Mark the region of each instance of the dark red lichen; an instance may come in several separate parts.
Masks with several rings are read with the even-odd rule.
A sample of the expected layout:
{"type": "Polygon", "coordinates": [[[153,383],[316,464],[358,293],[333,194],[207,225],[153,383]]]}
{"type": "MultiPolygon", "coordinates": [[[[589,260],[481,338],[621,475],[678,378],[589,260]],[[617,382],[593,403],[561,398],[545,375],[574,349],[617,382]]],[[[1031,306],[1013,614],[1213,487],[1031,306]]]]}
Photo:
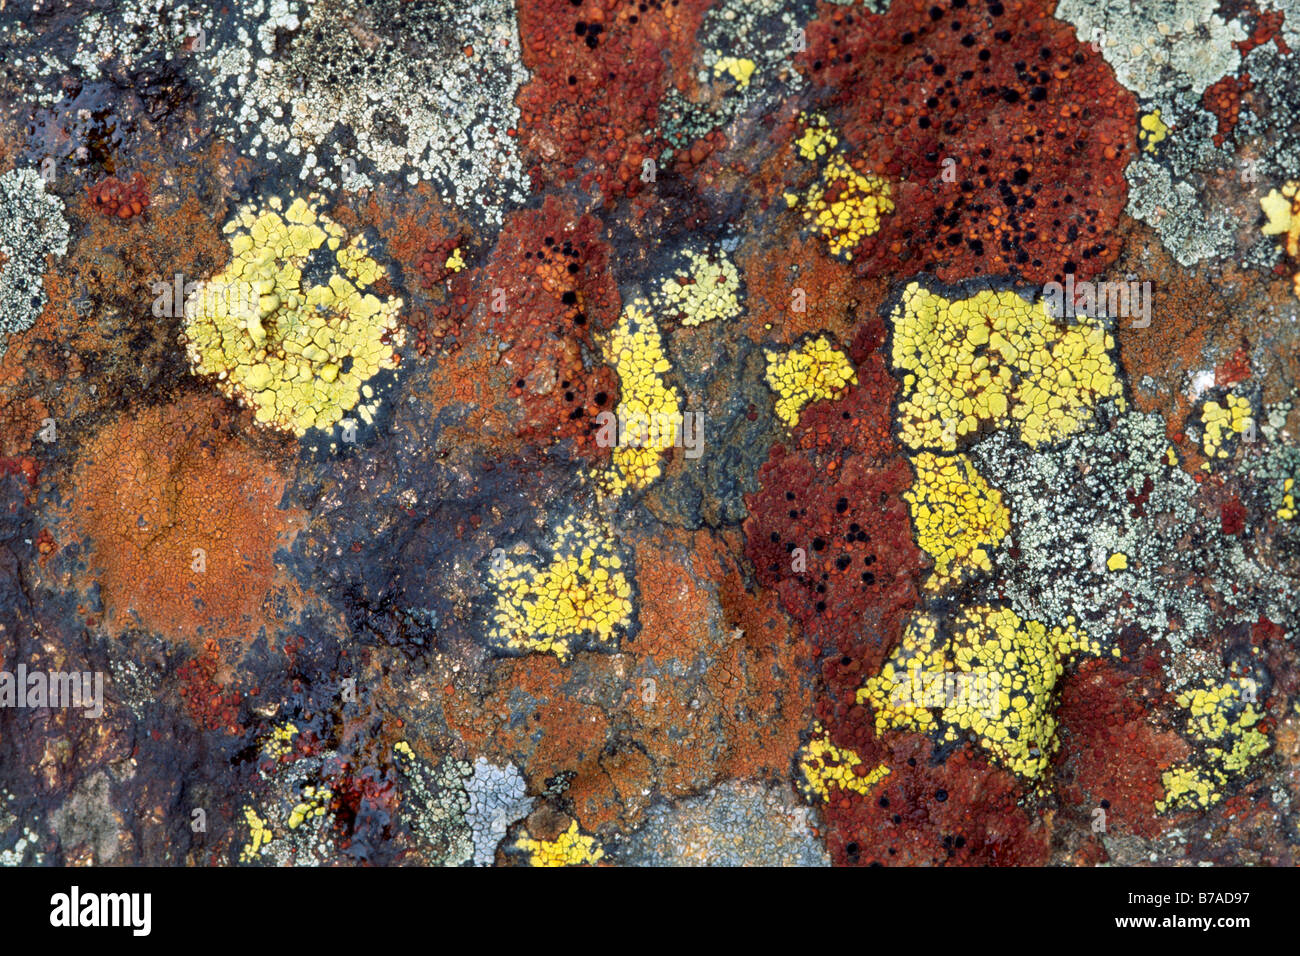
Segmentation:
{"type": "Polygon", "coordinates": [[[115,176],[110,176],[86,189],[93,208],[105,216],[126,219],[140,215],[149,207],[150,199],[147,184],[142,174],[137,173],[128,181],[124,181],[115,176]]]}
{"type": "Polygon", "coordinates": [[[582,191],[595,190],[608,199],[635,194],[645,188],[642,178],[644,160],[657,159],[667,144],[657,133],[658,105],[669,88],[676,64],[689,64],[695,35],[710,0],[651,0],[638,4],[593,0],[541,0],[519,6],[522,59],[532,76],[516,96],[521,115],[521,145],[535,186],[544,187],[578,178],[582,191]]]}
{"type": "Polygon", "coordinates": [[[596,415],[617,406],[618,377],[601,359],[595,335],[613,326],[622,304],[611,270],[609,249],[600,238],[600,224],[593,216],[579,215],[563,203],[549,196],[540,209],[519,211],[508,218],[497,245],[484,266],[474,274],[471,301],[480,303],[485,315],[469,335],[498,350],[497,364],[508,372],[508,394],[516,405],[515,437],[544,445],[571,440],[576,453],[592,457],[607,453],[595,444],[596,415]]]}
{"type": "Polygon", "coordinates": [[[1206,89],[1202,96],[1202,106],[1217,118],[1217,130],[1212,139],[1216,146],[1222,146],[1227,137],[1233,133],[1239,119],[1242,97],[1252,89],[1254,85],[1248,72],[1239,77],[1225,76],[1206,89]]]}
{"type": "Polygon", "coordinates": [[[880,16],[824,3],[807,30],[807,49],[797,61],[822,94],[816,106],[842,134],[849,154],[889,181],[895,210],[884,217],[880,231],[862,241],[852,256],[860,273],[929,271],[948,282],[978,274],[1016,272],[1033,281],[1096,274],[1114,259],[1120,246],[1114,230],[1128,195],[1123,172],[1133,148],[1136,108],[1134,97],[1120,86],[1100,55],[1079,43],[1071,27],[1051,17],[1051,5],[1029,0],[935,4],[927,0],[901,0],[880,16]]]}

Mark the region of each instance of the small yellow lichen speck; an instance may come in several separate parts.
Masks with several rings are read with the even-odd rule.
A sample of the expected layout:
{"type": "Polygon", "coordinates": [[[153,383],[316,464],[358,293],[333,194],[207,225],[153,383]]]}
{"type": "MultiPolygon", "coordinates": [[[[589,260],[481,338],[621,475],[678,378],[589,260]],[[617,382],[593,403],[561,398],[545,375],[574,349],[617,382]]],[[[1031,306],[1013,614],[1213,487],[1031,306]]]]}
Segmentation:
{"type": "Polygon", "coordinates": [[[927,588],[936,589],[974,570],[991,570],[989,549],[997,546],[1010,531],[1010,515],[1003,503],[1001,493],[987,484],[966,455],[937,455],[923,451],[912,458],[917,478],[904,496],[910,505],[919,545],[934,559],[934,572],[926,582],[927,588]]]}
{"type": "Polygon", "coordinates": [[[802,409],[812,401],[838,398],[846,387],[857,382],[856,374],[847,356],[833,346],[827,337],[819,336],[785,352],[770,350],[766,352],[766,381],[776,395],[775,411],[778,417],[790,427],[797,424],[802,409]]]}
{"type": "Polygon", "coordinates": [[[604,851],[598,844],[595,838],[581,834],[576,820],[571,822],[569,829],[552,841],[536,840],[524,834],[516,841],[515,848],[528,854],[529,865],[536,867],[552,867],[590,865],[598,863],[604,856],[604,851]]]}
{"type": "Polygon", "coordinates": [[[883,763],[869,772],[859,773],[859,769],[865,770],[860,757],[852,750],[838,747],[831,742],[829,734],[819,722],[814,725],[812,738],[799,750],[797,758],[798,771],[797,786],[810,801],[829,802],[831,788],[835,787],[864,796],[881,780],[891,772],[883,763]]]}
{"type": "Polygon", "coordinates": [[[1082,318],[1067,327],[1054,324],[1042,302],[1032,304],[1012,291],[983,290],[966,299],[949,300],[915,282],[908,286],[893,314],[892,366],[904,376],[897,416],[901,439],[909,448],[955,451],[961,439],[977,434],[983,424],[1014,429],[1018,437],[1032,447],[1068,437],[1092,422],[1095,408],[1103,399],[1112,399],[1124,410],[1123,388],[1113,356],[1114,338],[1099,321],[1082,318]]]}
{"type": "Polygon", "coordinates": [[[1139,137],[1146,152],[1155,153],[1157,145],[1167,138],[1170,127],[1162,121],[1160,109],[1156,109],[1150,113],[1144,114],[1140,119],[1139,137]]]}
{"type": "Polygon", "coordinates": [[[1283,483],[1282,501],[1276,513],[1281,520],[1293,520],[1296,515],[1296,505],[1293,478],[1286,478],[1283,483]]]}
{"type": "Polygon", "coordinates": [[[715,76],[729,75],[735,83],[738,89],[745,89],[749,84],[752,76],[756,69],[756,64],[751,59],[732,57],[721,57],[715,64],[713,68],[715,76]]]}
{"type": "Polygon", "coordinates": [[[311,428],[329,429],[355,407],[364,422],[373,420],[374,404],[362,401],[367,381],[382,369],[395,369],[403,334],[397,318],[403,301],[396,298],[384,300],[365,290],[387,273],[369,254],[363,237],[348,240],[341,226],[316,211],[314,198],[295,198],[288,208],[275,196],[263,210],[245,206],[225,228],[233,257],[227,267],[193,292],[185,303],[184,340],[191,365],[197,374],[214,376],[222,393],[251,407],[258,423],[301,436],[311,428]],[[326,272],[322,282],[309,279],[319,258],[326,272]]]}
{"type": "Polygon", "coordinates": [[[1229,437],[1246,433],[1253,425],[1252,406],[1247,398],[1230,393],[1226,396],[1224,406],[1213,400],[1205,402],[1201,416],[1203,429],[1202,446],[1206,459],[1225,458],[1229,455],[1226,445],[1229,437]]]}
{"type": "Polygon", "coordinates": [[[569,657],[573,640],[589,634],[602,644],[614,645],[620,629],[627,626],[632,613],[632,589],[612,539],[597,527],[571,520],[559,526],[552,547],[553,559],[542,569],[506,558],[489,571],[497,596],[492,639],[501,647],[512,650],[554,653],[563,660],[569,657]]]}
{"type": "Polygon", "coordinates": [[[1039,779],[1059,745],[1056,736],[1055,689],[1067,663],[1078,654],[1100,655],[1102,647],[1071,622],[1050,628],[1039,621],[1022,619],[1009,609],[980,606],[963,609],[951,624],[951,639],[944,637],[938,618],[924,612],[912,618],[901,642],[876,677],[869,679],[857,695],[858,703],[872,706],[878,734],[892,728],[936,732],[943,743],[953,743],[973,735],[996,762],[1026,778],[1039,779]]]}

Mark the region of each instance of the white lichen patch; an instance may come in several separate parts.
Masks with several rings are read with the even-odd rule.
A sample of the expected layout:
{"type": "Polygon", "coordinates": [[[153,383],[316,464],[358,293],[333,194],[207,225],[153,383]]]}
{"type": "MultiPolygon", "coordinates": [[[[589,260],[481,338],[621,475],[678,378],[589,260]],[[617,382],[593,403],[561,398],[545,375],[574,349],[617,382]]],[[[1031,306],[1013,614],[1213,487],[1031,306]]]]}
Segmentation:
{"type": "Polygon", "coordinates": [[[8,335],[32,327],[47,302],[44,281],[48,257],[66,255],[69,233],[63,201],[47,191],[44,179],[33,169],[17,168],[0,176],[0,356],[6,351],[8,335]]]}

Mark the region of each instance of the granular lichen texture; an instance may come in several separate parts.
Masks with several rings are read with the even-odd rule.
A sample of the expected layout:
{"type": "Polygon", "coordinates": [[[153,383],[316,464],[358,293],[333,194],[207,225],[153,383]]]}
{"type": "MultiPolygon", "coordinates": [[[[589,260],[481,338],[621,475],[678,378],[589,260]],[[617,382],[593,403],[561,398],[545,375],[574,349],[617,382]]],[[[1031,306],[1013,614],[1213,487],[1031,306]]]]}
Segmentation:
{"type": "MultiPolygon", "coordinates": [[[[1282,871],[1300,862],[1300,2],[1293,0],[439,0],[0,0],[0,865],[139,868],[764,866],[1083,867],[1176,866],[1189,880],[1226,866],[1282,871]]],[[[876,926],[929,926],[1049,945],[1021,916],[1062,913],[1046,875],[1022,890],[891,891],[865,945],[889,948],[876,926]]],[[[300,880],[203,913],[259,933],[383,914],[409,925],[424,914],[392,903],[346,907],[300,880]]],[[[608,946],[580,893],[573,930],[608,946]]],[[[482,903],[512,916],[518,897],[475,891],[482,903]]],[[[420,889],[434,915],[449,912],[440,889],[420,889]]]]}

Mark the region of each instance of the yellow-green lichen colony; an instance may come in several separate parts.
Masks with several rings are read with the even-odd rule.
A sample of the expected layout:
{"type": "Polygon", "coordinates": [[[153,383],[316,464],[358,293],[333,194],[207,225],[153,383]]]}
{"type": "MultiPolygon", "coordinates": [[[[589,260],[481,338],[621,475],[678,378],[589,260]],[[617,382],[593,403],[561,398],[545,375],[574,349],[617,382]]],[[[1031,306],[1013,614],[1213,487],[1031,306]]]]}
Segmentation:
{"type": "Polygon", "coordinates": [[[908,448],[952,451],[983,428],[1009,428],[1031,448],[1068,437],[1091,423],[1096,407],[1109,398],[1124,407],[1123,388],[1113,357],[1115,339],[1099,321],[1081,317],[1074,325],[1056,326],[1042,303],[1031,303],[1012,291],[983,290],[967,298],[948,299],[915,282],[908,286],[893,313],[892,364],[903,376],[903,395],[898,408],[899,435],[908,448]]]}
{"type": "Polygon", "coordinates": [[[991,570],[990,550],[998,545],[1010,531],[1010,515],[998,490],[991,487],[966,455],[938,455],[922,451],[911,459],[917,475],[913,487],[903,494],[910,506],[919,544],[934,560],[934,573],[927,581],[927,588],[936,589],[972,570],[991,570]]]}
{"type": "Polygon", "coordinates": [[[510,558],[499,558],[489,573],[497,595],[492,634],[493,643],[505,650],[554,653],[563,660],[571,655],[573,642],[587,635],[599,644],[615,648],[620,630],[628,626],[632,613],[632,584],[612,539],[593,523],[570,520],[559,526],[553,545],[553,558],[543,567],[510,558]]]}
{"type": "Polygon", "coordinates": [[[952,639],[945,638],[939,619],[925,612],[913,617],[899,645],[876,677],[870,678],[856,696],[859,703],[872,706],[878,734],[893,728],[937,733],[940,741],[953,743],[971,734],[995,761],[1025,778],[1039,779],[1059,744],[1056,737],[1055,689],[1068,661],[1080,655],[1101,655],[1102,647],[1071,621],[1060,627],[1020,617],[1008,608],[977,606],[963,609],[951,624],[952,639]]]}
{"type": "Polygon", "coordinates": [[[403,302],[397,298],[382,299],[368,289],[386,274],[360,235],[349,240],[343,228],[317,210],[317,199],[297,197],[287,206],[275,196],[264,207],[246,206],[225,226],[232,257],[226,268],[199,287],[186,301],[184,335],[188,357],[196,374],[214,377],[222,392],[250,407],[258,423],[301,436],[311,429],[329,429],[354,410],[363,421],[370,421],[378,402],[370,381],[380,370],[396,368],[403,334],[397,319],[403,302]],[[309,263],[323,258],[322,282],[308,277],[309,263]]]}
{"type": "Polygon", "coordinates": [[[683,421],[682,410],[677,390],[663,379],[673,369],[664,350],[662,339],[648,302],[639,298],[626,306],[617,324],[602,345],[606,361],[614,367],[620,379],[620,402],[616,412],[619,436],[612,453],[613,466],[604,483],[606,490],[615,495],[646,487],[662,474],[662,454],[674,446],[683,421]]]}
{"type": "Polygon", "coordinates": [[[776,395],[775,409],[777,415],[787,426],[797,425],[802,408],[814,401],[841,397],[847,386],[857,383],[856,373],[847,356],[835,347],[827,336],[818,336],[788,350],[767,350],[766,355],[766,382],[776,395]]]}

